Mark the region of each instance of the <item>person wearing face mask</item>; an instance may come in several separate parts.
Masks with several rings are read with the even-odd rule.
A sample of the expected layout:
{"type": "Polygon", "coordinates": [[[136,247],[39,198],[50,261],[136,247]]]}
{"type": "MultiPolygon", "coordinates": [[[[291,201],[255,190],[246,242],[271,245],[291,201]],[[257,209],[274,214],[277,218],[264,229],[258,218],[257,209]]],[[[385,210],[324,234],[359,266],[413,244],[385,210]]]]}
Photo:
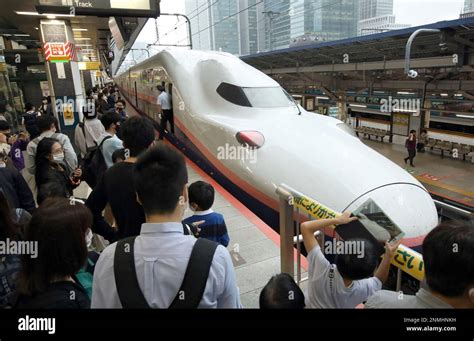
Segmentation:
{"type": "Polygon", "coordinates": [[[105,132],[99,140],[98,144],[102,143],[101,149],[107,168],[111,168],[113,164],[112,156],[115,151],[123,148],[123,141],[116,135],[119,133],[120,127],[121,122],[120,115],[114,112],[109,112],[111,113],[104,114],[101,119],[102,124],[105,128],[105,132]],[[106,137],[111,136],[110,139],[106,137]]]}
{"type": "Polygon", "coordinates": [[[18,171],[22,171],[25,167],[23,152],[26,150],[29,140],[27,133],[21,132],[17,135],[11,133],[11,127],[9,123],[5,121],[0,121],[0,134],[3,134],[6,138],[6,144],[4,138],[0,136],[0,149],[8,149],[7,144],[11,147],[10,150],[9,155],[13,164],[18,171]]]}
{"type": "Polygon", "coordinates": [[[38,124],[41,134],[36,138],[31,140],[28,144],[25,159],[25,166],[30,175],[35,175],[35,161],[37,146],[43,138],[52,138],[57,140],[61,146],[64,152],[64,163],[69,173],[75,170],[78,164],[76,154],[68,136],[57,131],[56,125],[57,119],[51,116],[42,116],[38,118],[38,124]]]}
{"type": "Polygon", "coordinates": [[[42,115],[46,115],[53,116],[52,107],[50,100],[48,100],[48,97],[43,97],[42,100],[41,106],[39,107],[39,111],[41,114],[42,115]]]}
{"type": "Polygon", "coordinates": [[[27,130],[33,140],[35,138],[41,133],[37,124],[37,120],[38,118],[41,114],[37,112],[34,106],[30,103],[26,103],[25,108],[26,112],[22,115],[22,125],[24,125],[26,130],[27,130]]]}
{"type": "Polygon", "coordinates": [[[126,102],[124,100],[120,99],[115,104],[116,113],[119,114],[122,122],[125,121],[128,117],[128,116],[125,110],[126,106],[126,102]]]}
{"type": "Polygon", "coordinates": [[[48,183],[53,182],[62,187],[69,197],[73,195],[73,189],[80,185],[82,172],[81,168],[77,168],[70,174],[64,164],[64,152],[58,140],[51,138],[43,138],[38,145],[35,161],[35,179],[38,190],[41,191],[41,186],[48,183]]]}

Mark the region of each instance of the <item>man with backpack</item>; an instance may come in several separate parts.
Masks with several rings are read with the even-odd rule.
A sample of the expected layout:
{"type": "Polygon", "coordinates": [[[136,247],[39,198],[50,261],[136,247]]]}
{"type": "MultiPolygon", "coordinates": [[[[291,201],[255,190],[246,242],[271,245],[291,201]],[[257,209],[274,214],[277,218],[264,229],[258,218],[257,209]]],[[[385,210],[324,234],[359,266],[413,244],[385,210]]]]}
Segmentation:
{"type": "Polygon", "coordinates": [[[104,250],[96,265],[93,283],[92,308],[162,308],[181,309],[204,308],[241,308],[232,261],[229,253],[224,247],[206,239],[196,239],[192,236],[183,234],[182,218],[188,203],[187,183],[188,179],[184,157],[170,147],[160,143],[139,157],[135,165],[133,176],[137,196],[146,214],[146,222],[141,227],[140,236],[123,240],[111,245],[104,250]]]}
{"type": "Polygon", "coordinates": [[[115,151],[123,148],[123,142],[118,138],[117,134],[119,131],[122,120],[119,114],[115,112],[110,112],[103,115],[101,119],[102,124],[105,129],[105,133],[103,138],[110,136],[111,138],[104,141],[103,143],[102,152],[106,165],[107,169],[111,167],[114,163],[112,159],[112,156],[115,151]]]}
{"type": "Polygon", "coordinates": [[[126,160],[114,165],[106,171],[98,180],[97,184],[87,199],[86,204],[90,209],[93,214],[93,232],[102,236],[109,241],[113,241],[130,236],[134,236],[139,234],[141,225],[145,220],[145,215],[142,206],[136,201],[136,193],[132,180],[131,182],[134,164],[139,154],[155,144],[155,131],[151,122],[147,119],[142,117],[137,116],[129,119],[121,126],[122,134],[127,156],[126,160]],[[118,229],[113,228],[105,220],[102,213],[108,203],[110,206],[118,229]]]}
{"type": "Polygon", "coordinates": [[[84,117],[83,121],[79,123],[76,127],[75,132],[75,142],[80,151],[81,158],[84,158],[89,151],[96,148],[99,144],[101,138],[105,132],[105,130],[100,120],[97,119],[97,113],[94,108],[93,112],[84,111],[83,113],[84,117]]]}

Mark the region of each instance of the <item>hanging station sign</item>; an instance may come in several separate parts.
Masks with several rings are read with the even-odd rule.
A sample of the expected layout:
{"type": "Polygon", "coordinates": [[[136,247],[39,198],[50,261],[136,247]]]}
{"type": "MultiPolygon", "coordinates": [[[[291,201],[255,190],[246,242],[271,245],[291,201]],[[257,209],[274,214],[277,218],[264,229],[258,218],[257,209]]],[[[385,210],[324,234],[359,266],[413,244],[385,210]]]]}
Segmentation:
{"type": "Polygon", "coordinates": [[[140,17],[158,17],[160,13],[159,1],[153,0],[75,0],[63,1],[65,0],[39,0],[36,6],[38,13],[51,13],[77,15],[89,15],[106,17],[115,16],[140,17]]]}

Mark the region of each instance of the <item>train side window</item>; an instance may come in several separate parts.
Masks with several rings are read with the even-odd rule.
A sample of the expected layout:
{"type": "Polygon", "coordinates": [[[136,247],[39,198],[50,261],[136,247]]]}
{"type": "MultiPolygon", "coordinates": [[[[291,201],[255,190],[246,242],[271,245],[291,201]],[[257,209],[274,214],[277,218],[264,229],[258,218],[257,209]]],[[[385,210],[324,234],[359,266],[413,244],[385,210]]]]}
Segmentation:
{"type": "Polygon", "coordinates": [[[228,83],[221,83],[216,91],[221,97],[230,102],[237,105],[246,107],[250,107],[252,106],[244,92],[242,88],[228,83]]]}

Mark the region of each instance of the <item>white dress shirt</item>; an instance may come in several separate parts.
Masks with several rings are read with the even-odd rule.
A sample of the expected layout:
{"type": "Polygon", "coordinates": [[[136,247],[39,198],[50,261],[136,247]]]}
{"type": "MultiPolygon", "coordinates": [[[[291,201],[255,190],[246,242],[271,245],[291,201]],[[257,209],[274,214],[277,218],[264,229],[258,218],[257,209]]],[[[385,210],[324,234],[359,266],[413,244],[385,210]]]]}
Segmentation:
{"type": "Polygon", "coordinates": [[[157,104],[160,105],[162,110],[171,110],[171,103],[169,94],[166,92],[164,91],[160,93],[157,100],[157,104]]]}
{"type": "MultiPolygon", "coordinates": [[[[141,229],[141,234],[136,238],[134,246],[134,254],[138,283],[149,305],[153,308],[168,308],[171,304],[181,286],[194,244],[197,240],[192,236],[184,236],[181,223],[168,223],[156,224],[144,223],[141,229]]],[[[205,289],[199,308],[241,308],[239,291],[236,285],[235,273],[230,255],[227,249],[222,246],[218,246],[215,252],[205,289]]],[[[92,299],[91,308],[123,308],[117,293],[113,264],[116,242],[106,248],[102,253],[96,265],[94,273],[92,299]]]]}

